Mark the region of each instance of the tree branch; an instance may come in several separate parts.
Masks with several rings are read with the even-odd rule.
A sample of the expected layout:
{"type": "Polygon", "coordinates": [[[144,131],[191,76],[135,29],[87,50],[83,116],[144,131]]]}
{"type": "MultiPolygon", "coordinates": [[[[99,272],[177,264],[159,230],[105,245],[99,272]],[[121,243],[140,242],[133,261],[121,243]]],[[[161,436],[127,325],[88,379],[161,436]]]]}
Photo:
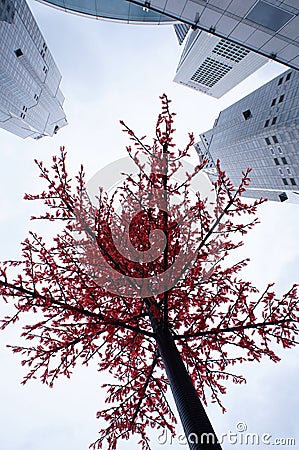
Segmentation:
{"type": "Polygon", "coordinates": [[[289,318],[287,319],[281,319],[276,321],[264,322],[260,322],[252,324],[244,325],[244,324],[237,326],[220,329],[215,329],[186,334],[178,335],[174,336],[175,340],[187,339],[196,337],[212,335],[223,333],[240,332],[247,329],[261,328],[269,326],[273,326],[289,322],[298,322],[294,319],[289,318]]]}

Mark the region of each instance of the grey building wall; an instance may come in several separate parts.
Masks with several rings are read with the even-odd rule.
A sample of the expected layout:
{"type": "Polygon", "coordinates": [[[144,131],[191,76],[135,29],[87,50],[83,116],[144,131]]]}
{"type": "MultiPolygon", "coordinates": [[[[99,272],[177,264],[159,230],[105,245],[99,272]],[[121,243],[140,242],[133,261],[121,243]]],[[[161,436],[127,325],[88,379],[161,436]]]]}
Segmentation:
{"type": "Polygon", "coordinates": [[[186,43],[181,56],[174,80],[176,82],[217,98],[219,98],[258,69],[268,62],[268,59],[249,50],[239,45],[212,35],[206,32],[198,30],[190,30],[186,43]]]}
{"type": "Polygon", "coordinates": [[[196,144],[196,149],[201,159],[208,158],[206,169],[212,179],[215,171],[215,162],[219,158],[222,167],[235,185],[239,184],[242,171],[251,168],[251,183],[246,196],[256,198],[263,196],[272,200],[281,201],[287,200],[296,202],[299,198],[299,72],[295,70],[288,70],[223,111],[216,120],[212,129],[200,135],[201,141],[196,144]],[[281,196],[285,192],[287,197],[281,196]]]}
{"type": "Polygon", "coordinates": [[[61,79],[61,75],[33,16],[25,0],[0,0],[0,127],[5,129],[23,138],[30,137],[37,139],[46,135],[51,136],[67,123],[63,109],[64,98],[59,87],[61,79]]]}

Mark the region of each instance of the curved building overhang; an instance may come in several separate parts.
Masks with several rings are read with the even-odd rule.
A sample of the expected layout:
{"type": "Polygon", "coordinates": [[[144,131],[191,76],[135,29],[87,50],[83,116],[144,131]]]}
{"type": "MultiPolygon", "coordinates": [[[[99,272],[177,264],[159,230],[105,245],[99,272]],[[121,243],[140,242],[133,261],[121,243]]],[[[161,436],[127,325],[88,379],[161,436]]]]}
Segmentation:
{"type": "Polygon", "coordinates": [[[169,24],[174,23],[174,19],[159,12],[153,11],[145,6],[134,4],[125,0],[37,0],[40,2],[64,11],[103,20],[110,20],[120,22],[142,24],[169,24]]]}
{"type": "Polygon", "coordinates": [[[286,65],[292,68],[299,69],[299,15],[298,0],[231,0],[128,0],[37,0],[43,3],[62,9],[62,10],[100,19],[119,21],[127,23],[153,24],[172,23],[182,23],[190,26],[194,29],[199,29],[242,46],[261,55],[286,65]]]}

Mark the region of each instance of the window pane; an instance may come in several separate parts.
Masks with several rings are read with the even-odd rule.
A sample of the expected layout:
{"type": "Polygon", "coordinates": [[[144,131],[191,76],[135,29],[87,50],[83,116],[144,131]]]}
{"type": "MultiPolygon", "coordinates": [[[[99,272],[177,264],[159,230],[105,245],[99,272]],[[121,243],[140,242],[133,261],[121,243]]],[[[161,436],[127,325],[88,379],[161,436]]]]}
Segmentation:
{"type": "Polygon", "coordinates": [[[260,0],[249,13],[246,17],[246,19],[256,23],[257,24],[263,26],[272,30],[277,31],[285,25],[288,21],[294,17],[294,15],[278,7],[269,4],[261,0],[260,0]]]}

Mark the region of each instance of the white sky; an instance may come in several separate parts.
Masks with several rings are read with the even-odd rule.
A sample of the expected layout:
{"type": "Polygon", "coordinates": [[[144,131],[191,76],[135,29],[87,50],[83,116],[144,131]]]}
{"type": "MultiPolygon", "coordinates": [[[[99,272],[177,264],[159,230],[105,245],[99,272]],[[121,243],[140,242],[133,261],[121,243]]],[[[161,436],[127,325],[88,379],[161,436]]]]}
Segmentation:
{"type": "MultiPolygon", "coordinates": [[[[165,92],[173,101],[173,107],[177,114],[177,141],[182,144],[189,130],[197,135],[212,127],[214,121],[220,111],[285,70],[285,68],[273,62],[269,63],[218,101],[172,82],[181,50],[178,45],[173,29],[169,26],[140,26],[98,21],[64,13],[30,0],[29,4],[63,76],[62,90],[66,98],[65,110],[69,124],[54,137],[37,141],[21,139],[0,129],[1,160],[0,175],[0,237],[1,259],[17,258],[19,254],[19,242],[25,238],[28,229],[36,229],[37,225],[29,222],[28,217],[39,209],[38,205],[22,200],[24,192],[37,193],[41,186],[33,158],[46,161],[64,145],[68,148],[70,172],[74,173],[82,162],[89,177],[106,164],[124,156],[127,139],[120,131],[119,119],[123,119],[138,133],[151,136],[160,107],[159,95],[165,92]]],[[[99,424],[95,417],[95,412],[103,407],[103,393],[99,388],[105,377],[97,373],[95,366],[76,370],[72,380],[59,380],[51,390],[37,382],[30,382],[25,388],[19,384],[23,374],[18,358],[5,348],[6,343],[17,343],[16,331],[12,329],[1,336],[0,356],[1,372],[0,395],[1,450],[84,450],[95,439],[99,424]]],[[[224,416],[216,406],[207,408],[217,433],[236,432],[236,422],[245,421],[249,432],[272,434],[273,438],[296,437],[296,426],[299,422],[297,402],[298,351],[281,352],[282,362],[276,365],[266,362],[241,368],[240,372],[248,375],[247,386],[229,386],[228,393],[223,399],[228,411],[224,416]]],[[[298,227],[299,223],[298,205],[269,203],[262,207],[260,215],[262,222],[246,240],[245,254],[253,259],[246,273],[261,288],[269,281],[277,281],[277,292],[285,292],[293,282],[298,281],[299,251],[298,227]]],[[[160,445],[154,432],[153,449],[169,448],[176,450],[188,447],[177,443],[160,445]]],[[[133,441],[124,443],[120,448],[138,448],[133,441]]],[[[224,450],[240,446],[224,443],[224,450]]],[[[48,227],[39,225],[39,229],[47,233],[48,227]]],[[[257,450],[261,446],[248,446],[257,450]]]]}

